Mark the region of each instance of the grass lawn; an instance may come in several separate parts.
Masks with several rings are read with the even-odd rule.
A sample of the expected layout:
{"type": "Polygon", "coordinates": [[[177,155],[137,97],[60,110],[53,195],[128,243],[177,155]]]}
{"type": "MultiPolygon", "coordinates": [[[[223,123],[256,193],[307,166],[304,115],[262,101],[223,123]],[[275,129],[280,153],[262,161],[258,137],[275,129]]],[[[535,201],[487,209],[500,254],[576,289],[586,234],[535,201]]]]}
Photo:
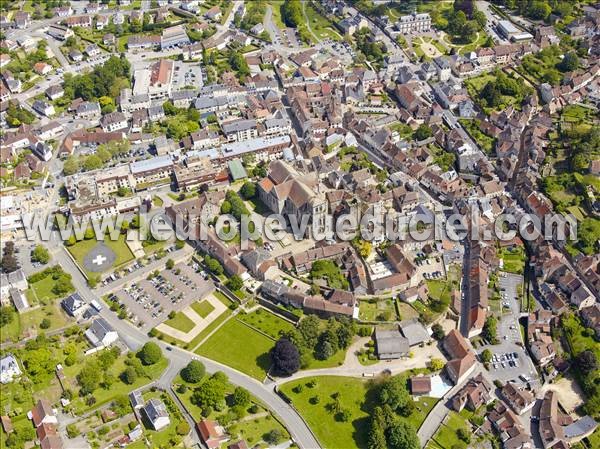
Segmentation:
{"type": "MultiPolygon", "coordinates": [[[[469,430],[470,425],[468,423],[463,417],[454,411],[450,411],[447,420],[442,424],[433,438],[432,441],[444,449],[453,447],[456,444],[460,444],[460,441],[456,433],[458,429],[463,428],[469,430]]],[[[436,447],[435,445],[430,447],[436,447]]]]}
{"type": "Polygon", "coordinates": [[[344,377],[324,376],[302,379],[284,384],[280,388],[283,393],[290,398],[293,404],[307,422],[324,448],[350,448],[367,447],[367,442],[370,418],[369,414],[370,408],[365,399],[367,394],[367,383],[361,379],[344,377]],[[340,408],[350,410],[351,418],[346,422],[337,421],[334,415],[328,411],[328,404],[334,402],[333,393],[339,393],[340,408]],[[318,397],[320,401],[316,404],[310,403],[312,397],[318,397]],[[294,392],[294,388],[302,384],[302,389],[299,393],[294,392]],[[311,389],[308,385],[312,380],[316,381],[316,386],[311,389]]]}
{"type": "Polygon", "coordinates": [[[26,293],[28,300],[32,300],[33,304],[42,303],[46,303],[54,300],[60,297],[51,291],[54,288],[55,282],[50,274],[44,278],[37,282],[30,284],[27,292],[26,293]]]}
{"type": "Polygon", "coordinates": [[[360,301],[359,316],[361,320],[370,321],[388,321],[397,319],[393,299],[389,298],[377,301],[360,301]]]}
{"type": "Polygon", "coordinates": [[[418,317],[418,314],[412,306],[410,305],[400,301],[398,301],[397,304],[400,314],[399,320],[406,320],[416,318],[418,317]]]}
{"type": "Polygon", "coordinates": [[[195,351],[198,354],[228,365],[261,381],[264,379],[270,366],[269,352],[274,345],[275,341],[259,333],[237,319],[232,319],[227,322],[195,351]]]}
{"type": "Polygon", "coordinates": [[[243,439],[253,447],[257,445],[262,448],[272,447],[263,441],[266,434],[275,429],[279,430],[283,436],[283,440],[289,439],[289,435],[287,431],[277,420],[273,418],[271,414],[254,418],[250,415],[246,416],[245,418],[234,423],[227,428],[229,434],[232,435],[232,441],[243,439]]]}
{"type": "MultiPolygon", "coordinates": [[[[125,241],[126,236],[122,233],[116,241],[105,238],[104,242],[111,250],[115,252],[116,256],[115,262],[111,268],[116,268],[134,259],[133,254],[127,245],[125,241]]],[[[83,261],[85,257],[98,243],[98,241],[94,239],[86,240],[84,239],[71,246],[66,247],[71,254],[75,259],[79,265],[83,268],[83,261]]],[[[99,273],[86,272],[89,274],[94,275],[99,273]]]]}
{"type": "Polygon", "coordinates": [[[20,314],[18,318],[20,325],[20,334],[23,336],[33,333],[37,330],[37,332],[47,332],[64,327],[70,322],[63,310],[58,301],[46,305],[43,305],[33,310],[20,314]],[[44,330],[40,329],[40,323],[44,318],[48,318],[50,322],[50,327],[44,330]]]}
{"type": "Polygon", "coordinates": [[[206,300],[202,300],[204,301],[199,301],[191,304],[191,308],[199,315],[203,318],[205,318],[214,310],[214,306],[208,301],[206,300]]]}
{"type": "Polygon", "coordinates": [[[0,343],[5,341],[10,340],[15,342],[19,340],[19,337],[21,332],[20,321],[17,313],[15,313],[11,322],[1,327],[0,328],[0,343]]]}
{"type": "Polygon", "coordinates": [[[525,261],[526,257],[525,252],[523,247],[518,247],[513,250],[506,249],[502,249],[499,254],[499,257],[502,258],[504,264],[503,271],[519,274],[523,274],[524,270],[525,261]]]}
{"type": "Polygon", "coordinates": [[[578,221],[583,221],[585,218],[584,211],[578,206],[571,206],[567,208],[568,213],[571,213],[577,220],[578,221]]]}
{"type": "Polygon", "coordinates": [[[158,206],[156,207],[161,207],[164,203],[164,201],[158,196],[154,196],[152,200],[153,205],[158,206]]]}
{"type": "Polygon", "coordinates": [[[490,155],[494,150],[495,143],[495,139],[482,132],[479,126],[480,121],[477,119],[459,119],[459,121],[472,138],[476,141],[477,145],[487,154],[490,155]]]}
{"type": "Polygon", "coordinates": [[[194,328],[195,324],[189,317],[182,312],[177,312],[174,317],[167,320],[163,323],[168,326],[186,333],[190,331],[194,328]]]}
{"type": "Polygon", "coordinates": [[[238,315],[238,319],[246,323],[264,333],[274,339],[278,339],[281,333],[290,331],[295,327],[291,323],[266,310],[266,309],[259,308],[251,313],[238,315]]]}
{"type": "Polygon", "coordinates": [[[329,368],[338,366],[342,365],[345,359],[346,354],[346,350],[341,349],[329,358],[325,360],[320,360],[313,357],[310,360],[308,364],[304,369],[316,369],[329,368]]]}
{"type": "Polygon", "coordinates": [[[336,41],[342,40],[342,36],[337,32],[327,18],[315,9],[311,4],[307,2],[305,8],[306,17],[310,22],[311,28],[318,38],[323,39],[329,38],[336,41]]]}
{"type": "Polygon", "coordinates": [[[451,302],[450,301],[450,289],[447,281],[443,280],[425,280],[429,291],[429,297],[433,299],[441,300],[447,303],[451,302]]]}
{"type": "Polygon", "coordinates": [[[231,306],[232,302],[220,292],[214,290],[213,295],[221,301],[228,308],[197,335],[193,340],[188,343],[183,342],[170,336],[161,333],[157,330],[157,337],[162,340],[168,343],[191,350],[193,350],[212,332],[230,317],[233,312],[229,307],[231,306]]]}
{"type": "Polygon", "coordinates": [[[439,400],[439,398],[425,397],[421,397],[414,402],[415,406],[414,412],[406,419],[417,431],[422,423],[433,408],[439,400]]]}

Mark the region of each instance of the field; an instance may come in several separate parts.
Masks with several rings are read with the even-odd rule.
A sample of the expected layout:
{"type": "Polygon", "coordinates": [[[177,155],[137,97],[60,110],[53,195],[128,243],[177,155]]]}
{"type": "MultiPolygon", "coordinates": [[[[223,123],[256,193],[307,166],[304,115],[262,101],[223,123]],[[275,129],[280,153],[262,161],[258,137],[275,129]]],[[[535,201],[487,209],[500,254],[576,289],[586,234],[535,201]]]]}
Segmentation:
{"type": "Polygon", "coordinates": [[[280,389],[285,395],[291,399],[294,406],[304,418],[317,437],[322,446],[326,448],[349,448],[367,447],[367,442],[369,427],[369,404],[364,403],[367,392],[367,383],[360,379],[343,377],[325,376],[307,378],[283,384],[280,389]],[[339,393],[340,406],[351,412],[351,418],[346,422],[337,421],[334,415],[328,411],[328,404],[332,403],[334,393],[339,393]],[[298,385],[302,385],[302,390],[297,393],[293,391],[298,385]],[[317,383],[312,389],[307,385],[313,380],[317,383]],[[319,401],[315,404],[310,402],[316,402],[313,397],[319,397],[319,401]]]}
{"type": "Polygon", "coordinates": [[[454,445],[459,445],[461,442],[456,433],[458,429],[462,428],[468,430],[469,426],[465,419],[459,414],[453,411],[450,411],[449,415],[439,428],[437,432],[427,446],[428,449],[445,449],[454,447],[454,445]]]}
{"type": "Polygon", "coordinates": [[[308,2],[304,2],[305,14],[307,22],[310,22],[310,28],[319,39],[319,40],[330,39],[337,41],[341,40],[342,36],[336,31],[332,23],[318,11],[308,2]]]}
{"type": "Polygon", "coordinates": [[[594,119],[594,110],[584,106],[571,104],[566,106],[561,113],[561,126],[572,129],[576,127],[578,132],[584,133],[589,131],[592,128],[594,119]]]}
{"type": "Polygon", "coordinates": [[[495,139],[487,135],[480,130],[479,125],[479,120],[475,119],[459,119],[459,121],[468,133],[476,142],[479,147],[488,155],[492,154],[494,150],[495,143],[495,139]]]}
{"type": "Polygon", "coordinates": [[[181,331],[186,333],[190,331],[194,328],[195,324],[188,316],[181,312],[177,312],[174,317],[167,320],[163,323],[173,328],[181,331]]]}
{"type": "Polygon", "coordinates": [[[52,290],[56,283],[53,279],[51,275],[50,275],[36,282],[29,285],[29,290],[25,292],[28,301],[31,301],[30,306],[33,303],[45,303],[59,298],[59,295],[56,295],[52,290]]]}
{"type": "Polygon", "coordinates": [[[248,314],[239,314],[238,319],[269,336],[274,339],[278,339],[281,333],[290,332],[294,327],[294,325],[283,319],[264,309],[260,308],[255,311],[248,314]]]}
{"type": "Polygon", "coordinates": [[[364,300],[360,302],[359,317],[361,320],[370,321],[389,321],[397,319],[393,298],[378,300],[379,301],[364,300]]]}
{"type": "Polygon", "coordinates": [[[417,431],[418,429],[429,413],[437,403],[440,400],[437,398],[425,397],[421,397],[414,402],[415,406],[415,409],[411,415],[407,419],[408,422],[412,424],[417,431]]]}
{"type": "Polygon", "coordinates": [[[270,366],[269,352],[274,345],[275,341],[254,330],[239,320],[234,318],[224,324],[195,351],[196,353],[232,367],[261,381],[265,378],[270,366]]]}
{"type": "Polygon", "coordinates": [[[194,302],[196,303],[191,304],[191,308],[199,315],[203,318],[205,318],[214,310],[214,306],[208,301],[204,300],[205,301],[194,302]]]}
{"type": "Polygon", "coordinates": [[[508,249],[504,249],[500,250],[498,255],[504,261],[503,271],[511,273],[519,274],[523,274],[524,270],[525,262],[526,258],[525,251],[523,247],[518,247],[513,250],[508,249]]]}

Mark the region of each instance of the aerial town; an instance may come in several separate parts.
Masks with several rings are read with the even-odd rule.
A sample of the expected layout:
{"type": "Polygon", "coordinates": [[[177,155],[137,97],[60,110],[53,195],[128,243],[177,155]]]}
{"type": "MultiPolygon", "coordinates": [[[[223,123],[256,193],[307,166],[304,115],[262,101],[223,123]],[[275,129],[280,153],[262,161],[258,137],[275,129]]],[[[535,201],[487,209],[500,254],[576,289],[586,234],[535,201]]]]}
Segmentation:
{"type": "Polygon", "coordinates": [[[599,449],[600,441],[600,1],[588,0],[2,0],[0,10],[0,449],[87,449],[124,448],[281,449],[599,449]],[[385,233],[375,232],[377,217],[385,217],[385,233]],[[456,236],[456,216],[464,231],[456,236]]]}

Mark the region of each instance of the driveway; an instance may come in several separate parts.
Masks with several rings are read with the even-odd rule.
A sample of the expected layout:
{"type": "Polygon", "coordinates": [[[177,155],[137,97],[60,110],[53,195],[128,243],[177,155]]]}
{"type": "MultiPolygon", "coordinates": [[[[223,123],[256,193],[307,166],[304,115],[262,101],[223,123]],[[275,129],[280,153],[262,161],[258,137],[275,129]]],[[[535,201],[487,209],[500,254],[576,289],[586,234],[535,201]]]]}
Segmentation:
{"type": "Polygon", "coordinates": [[[413,349],[414,356],[411,358],[386,361],[381,361],[372,365],[366,366],[360,363],[355,353],[363,347],[369,341],[370,337],[364,337],[354,341],[348,349],[346,355],[344,362],[341,366],[330,368],[307,370],[300,371],[289,377],[285,378],[279,378],[275,382],[278,386],[296,379],[314,376],[335,376],[358,377],[372,377],[379,374],[385,370],[389,370],[393,375],[402,372],[415,368],[425,368],[433,357],[446,361],[445,357],[438,348],[436,344],[426,345],[422,348],[415,346],[413,349]]]}

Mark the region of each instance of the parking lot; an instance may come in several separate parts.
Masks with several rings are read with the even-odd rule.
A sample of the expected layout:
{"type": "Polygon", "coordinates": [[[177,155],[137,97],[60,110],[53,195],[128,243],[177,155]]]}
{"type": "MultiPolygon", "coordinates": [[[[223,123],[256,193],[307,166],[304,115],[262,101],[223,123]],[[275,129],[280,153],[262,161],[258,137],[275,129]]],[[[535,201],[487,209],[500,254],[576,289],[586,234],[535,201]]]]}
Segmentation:
{"type": "Polygon", "coordinates": [[[171,270],[162,270],[157,276],[131,283],[110,296],[117,299],[121,308],[127,312],[130,320],[144,328],[151,328],[165,320],[171,311],[179,311],[194,302],[203,297],[213,289],[213,284],[194,270],[190,264],[179,263],[171,270]]]}
{"type": "Polygon", "coordinates": [[[426,254],[420,250],[418,251],[413,251],[407,252],[406,256],[411,260],[412,264],[416,267],[417,271],[415,277],[420,280],[421,277],[428,280],[442,279],[446,279],[446,274],[443,261],[441,255],[436,252],[426,254]]]}
{"type": "Polygon", "coordinates": [[[498,283],[501,293],[504,314],[498,319],[497,333],[500,344],[494,345],[486,345],[478,348],[478,353],[487,348],[493,352],[492,361],[490,368],[490,373],[493,379],[497,379],[503,382],[512,381],[520,384],[535,383],[538,376],[532,361],[527,352],[523,343],[519,321],[520,313],[520,306],[517,291],[518,285],[523,283],[523,276],[514,274],[499,272],[498,283]]]}

